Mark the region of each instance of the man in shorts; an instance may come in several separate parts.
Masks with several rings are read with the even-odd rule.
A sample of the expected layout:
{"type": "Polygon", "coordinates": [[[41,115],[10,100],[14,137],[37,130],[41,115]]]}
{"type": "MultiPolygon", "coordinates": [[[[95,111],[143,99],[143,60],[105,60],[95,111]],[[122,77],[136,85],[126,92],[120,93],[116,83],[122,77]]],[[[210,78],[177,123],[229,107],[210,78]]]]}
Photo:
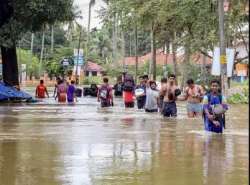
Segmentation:
{"type": "Polygon", "coordinates": [[[180,100],[187,101],[187,110],[188,116],[189,118],[193,118],[201,115],[202,111],[202,106],[201,102],[203,98],[204,94],[204,92],[201,86],[195,84],[193,80],[194,79],[191,79],[187,80],[187,87],[186,87],[184,95],[180,100]]]}
{"type": "Polygon", "coordinates": [[[179,91],[179,89],[176,84],[176,77],[174,74],[170,74],[168,79],[168,83],[164,84],[162,88],[161,87],[160,95],[163,96],[164,96],[163,102],[163,106],[162,113],[164,117],[176,117],[177,115],[177,109],[176,102],[178,94],[175,92],[179,91]]]}

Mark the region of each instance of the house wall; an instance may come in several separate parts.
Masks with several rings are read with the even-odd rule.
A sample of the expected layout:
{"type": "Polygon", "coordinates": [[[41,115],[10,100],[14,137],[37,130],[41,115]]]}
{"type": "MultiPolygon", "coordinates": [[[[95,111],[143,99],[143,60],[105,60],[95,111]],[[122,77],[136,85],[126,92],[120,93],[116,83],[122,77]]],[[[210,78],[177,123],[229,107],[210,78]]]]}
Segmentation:
{"type": "Polygon", "coordinates": [[[235,72],[237,76],[249,76],[248,65],[249,64],[236,64],[236,67],[235,72]]]}

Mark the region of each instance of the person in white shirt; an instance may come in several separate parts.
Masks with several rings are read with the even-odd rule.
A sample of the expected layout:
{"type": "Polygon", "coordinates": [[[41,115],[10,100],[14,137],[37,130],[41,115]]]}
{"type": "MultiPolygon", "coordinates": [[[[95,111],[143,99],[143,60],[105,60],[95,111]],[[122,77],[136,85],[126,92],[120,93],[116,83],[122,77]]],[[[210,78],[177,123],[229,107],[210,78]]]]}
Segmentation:
{"type": "Polygon", "coordinates": [[[159,102],[159,91],[157,90],[157,86],[155,81],[149,81],[147,85],[146,92],[146,98],[145,111],[148,112],[158,112],[159,102]]]}

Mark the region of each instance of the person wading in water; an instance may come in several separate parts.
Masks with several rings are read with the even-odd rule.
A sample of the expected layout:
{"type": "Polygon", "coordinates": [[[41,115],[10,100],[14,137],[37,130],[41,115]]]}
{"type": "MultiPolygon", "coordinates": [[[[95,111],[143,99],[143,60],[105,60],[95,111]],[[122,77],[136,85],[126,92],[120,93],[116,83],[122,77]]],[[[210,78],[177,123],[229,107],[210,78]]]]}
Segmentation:
{"type": "Polygon", "coordinates": [[[97,101],[101,103],[101,106],[102,108],[107,107],[113,106],[113,98],[112,87],[110,87],[109,82],[108,84],[109,80],[108,78],[103,78],[103,85],[99,88],[97,97],[97,101]]]}
{"type": "Polygon", "coordinates": [[[164,96],[163,108],[162,113],[164,117],[176,117],[177,115],[177,109],[176,102],[177,98],[181,93],[179,88],[177,87],[176,82],[176,77],[174,74],[170,74],[168,79],[168,83],[162,86],[160,93],[161,96],[164,96]]]}
{"type": "Polygon", "coordinates": [[[223,132],[223,128],[225,128],[225,113],[228,109],[228,106],[226,102],[226,98],[220,93],[220,82],[217,80],[212,80],[210,84],[210,92],[206,95],[204,96],[203,101],[203,114],[205,130],[210,132],[221,133],[223,132]]]}
{"type": "Polygon", "coordinates": [[[191,118],[197,117],[201,115],[202,111],[202,106],[201,102],[203,98],[204,94],[204,92],[201,86],[195,84],[193,80],[194,79],[190,79],[188,80],[187,81],[187,88],[185,89],[184,96],[178,98],[178,100],[187,101],[187,109],[188,117],[191,118]]]}
{"type": "Polygon", "coordinates": [[[49,94],[45,85],[44,84],[44,80],[40,80],[40,84],[37,86],[36,91],[36,97],[39,98],[44,99],[45,97],[45,93],[49,99],[49,94]]]}

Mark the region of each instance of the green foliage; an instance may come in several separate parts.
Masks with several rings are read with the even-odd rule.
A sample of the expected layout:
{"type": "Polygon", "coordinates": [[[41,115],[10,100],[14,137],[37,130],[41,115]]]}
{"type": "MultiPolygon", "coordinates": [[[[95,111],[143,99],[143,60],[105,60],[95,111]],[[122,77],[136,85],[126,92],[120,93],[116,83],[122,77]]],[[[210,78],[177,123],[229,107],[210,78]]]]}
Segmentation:
{"type": "MultiPolygon", "coordinates": [[[[106,26],[112,29],[115,19],[118,23],[119,28],[125,33],[125,49],[126,56],[134,55],[135,42],[134,31],[136,25],[138,28],[138,34],[144,36],[142,40],[139,39],[139,55],[140,55],[150,52],[150,31],[154,32],[156,36],[156,48],[164,47],[166,43],[174,43],[176,47],[183,46],[189,49],[189,52],[184,54],[190,56],[196,52],[202,52],[207,54],[212,51],[214,47],[218,45],[219,38],[218,35],[218,5],[216,0],[185,0],[181,1],[167,0],[146,0],[148,1],[136,0],[132,1],[128,0],[109,0],[107,9],[101,13],[106,26]],[[131,42],[131,34],[133,42],[131,42]]],[[[245,11],[248,1],[244,0],[230,0],[230,10],[225,15],[225,20],[227,44],[231,47],[235,47],[233,41],[248,37],[248,33],[241,33],[242,28],[248,23],[248,18],[249,16],[245,11]]],[[[198,74],[189,73],[198,78],[198,74]]],[[[189,60],[187,56],[187,62],[189,60]]]]}
{"type": "Polygon", "coordinates": [[[4,15],[6,16],[3,22],[3,26],[0,27],[0,41],[1,45],[7,46],[11,46],[18,41],[21,36],[29,31],[34,32],[39,31],[43,29],[45,25],[51,25],[57,22],[72,21],[76,15],[75,10],[73,6],[73,0],[42,0],[44,1],[38,0],[21,0],[9,1],[11,0],[4,2],[3,6],[8,6],[8,10],[14,10],[4,15]]]}
{"type": "Polygon", "coordinates": [[[249,102],[249,97],[243,94],[237,93],[235,94],[234,94],[228,98],[228,103],[233,104],[240,104],[238,103],[248,104],[249,102]]]}
{"type": "Polygon", "coordinates": [[[39,59],[34,55],[31,56],[31,55],[30,51],[25,50],[21,49],[18,49],[17,52],[18,57],[18,61],[22,63],[20,64],[26,64],[26,70],[27,76],[29,76],[31,80],[32,75],[33,76],[38,77],[39,67],[39,59]],[[32,56],[32,60],[31,58],[32,56]]]}
{"type": "Polygon", "coordinates": [[[123,66],[119,66],[112,64],[107,64],[103,65],[103,66],[107,76],[114,77],[120,76],[124,71],[125,70],[121,67],[123,66]]]}
{"type": "Polygon", "coordinates": [[[89,53],[88,59],[96,62],[99,64],[105,64],[107,59],[112,57],[112,45],[111,40],[109,36],[110,34],[108,30],[104,27],[102,29],[93,31],[91,34],[91,38],[89,44],[89,49],[88,53],[89,53]]]}
{"type": "MultiPolygon", "coordinates": [[[[54,48],[59,48],[63,46],[67,47],[69,44],[69,42],[66,37],[66,32],[63,28],[63,25],[57,24],[54,27],[54,48]]],[[[39,56],[41,51],[42,35],[44,33],[40,32],[35,32],[34,35],[33,52],[38,56],[39,56]]],[[[48,55],[50,54],[51,44],[51,28],[47,27],[46,26],[45,33],[45,40],[44,45],[45,49],[45,53],[48,55]]],[[[31,32],[28,32],[23,35],[21,40],[19,41],[20,45],[23,49],[25,49],[29,50],[31,45],[31,32]]]]}
{"type": "Polygon", "coordinates": [[[67,68],[63,68],[60,62],[61,62],[63,58],[67,58],[71,59],[73,55],[73,49],[71,48],[60,48],[56,49],[52,57],[47,61],[46,62],[44,66],[45,69],[49,75],[51,77],[55,76],[59,76],[67,74],[71,69],[72,71],[72,66],[68,66],[67,68]]]}
{"type": "Polygon", "coordinates": [[[102,77],[92,76],[94,77],[85,77],[82,83],[83,85],[87,85],[96,84],[98,85],[102,83],[102,77]]]}
{"type": "MultiPolygon", "coordinates": [[[[241,88],[242,86],[244,87],[240,89],[242,89],[241,92],[237,93],[236,93],[232,95],[228,98],[228,102],[232,104],[237,104],[242,103],[246,104],[249,103],[249,84],[247,83],[243,83],[245,84],[241,84],[241,88]]],[[[236,88],[238,87],[236,86],[235,86],[236,88]]]]}

